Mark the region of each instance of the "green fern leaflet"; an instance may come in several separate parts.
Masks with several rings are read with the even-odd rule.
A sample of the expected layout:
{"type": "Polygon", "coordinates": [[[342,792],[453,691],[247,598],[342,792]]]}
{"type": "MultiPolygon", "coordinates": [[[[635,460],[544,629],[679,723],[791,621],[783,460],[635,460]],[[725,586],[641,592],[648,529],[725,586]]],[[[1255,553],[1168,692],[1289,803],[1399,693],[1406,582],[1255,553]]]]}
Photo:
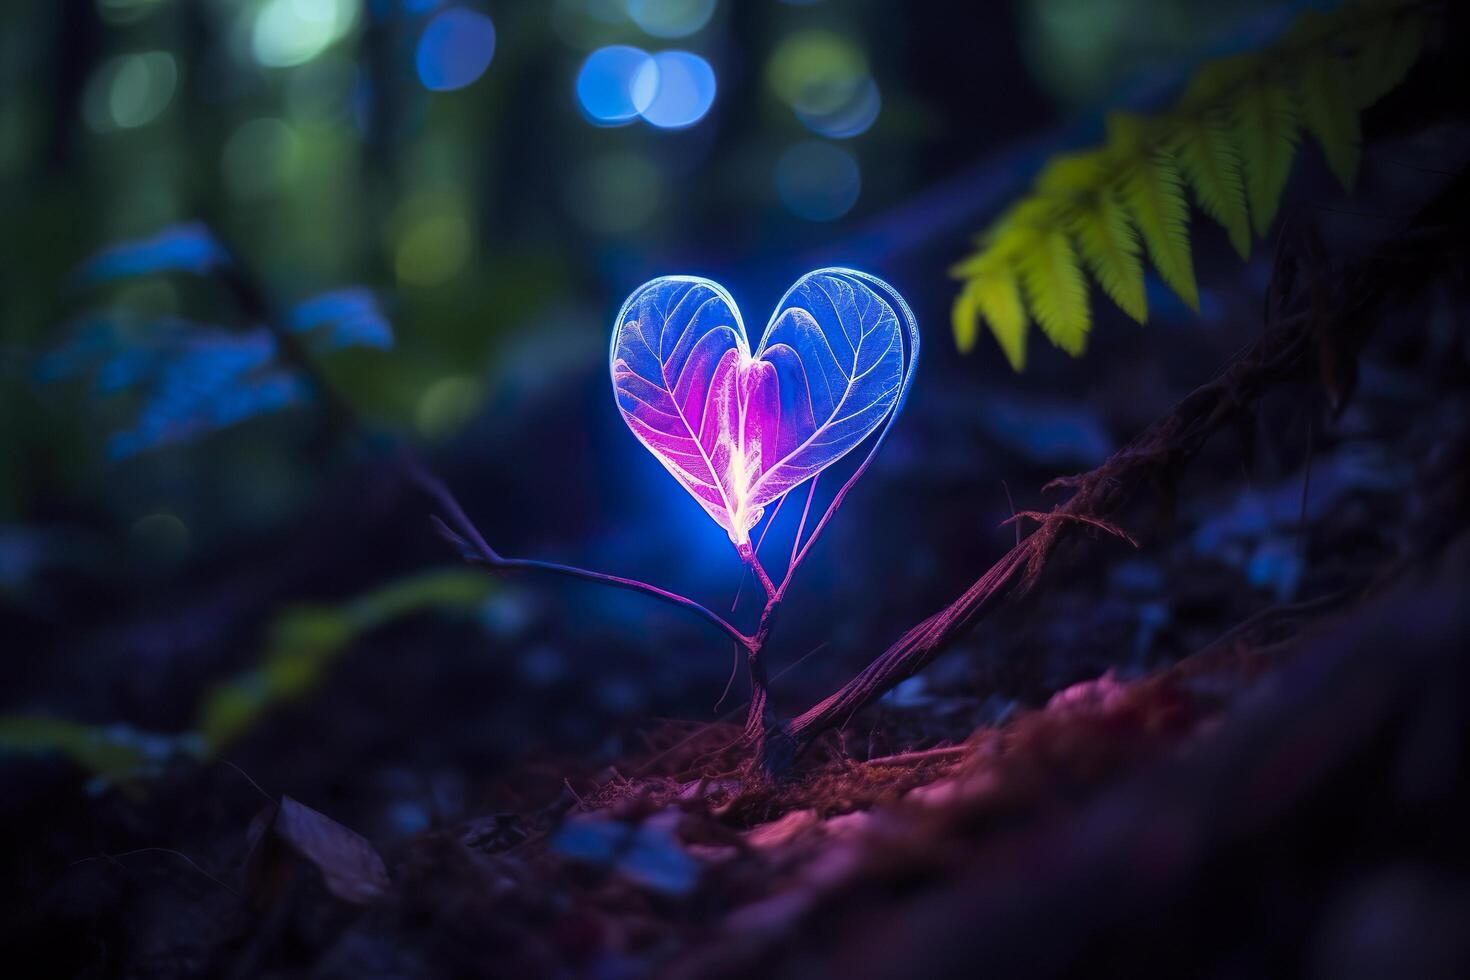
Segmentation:
{"type": "Polygon", "coordinates": [[[1350,6],[1329,14],[1308,10],[1277,45],[1264,52],[1214,60],[1201,66],[1172,110],[1152,118],[1117,114],[1108,120],[1106,144],[1092,151],[1055,157],[1038,175],[1031,190],[978,237],[976,252],[950,269],[964,283],[952,309],[956,344],[963,353],[974,348],[984,322],[1015,371],[1025,368],[1027,336],[1033,321],[1054,345],[1077,357],[1085,350],[1092,323],[1087,281],[1092,278],[1118,307],[1140,323],[1147,321],[1144,256],[1163,281],[1197,312],[1199,303],[1189,233],[1189,196],[1203,213],[1220,225],[1242,259],[1250,256],[1253,237],[1265,237],[1275,223],[1303,131],[1319,146],[1329,169],[1348,191],[1354,186],[1362,158],[1360,112],[1402,82],[1421,52],[1427,27],[1426,6],[1414,0],[1381,0],[1350,6]]]}

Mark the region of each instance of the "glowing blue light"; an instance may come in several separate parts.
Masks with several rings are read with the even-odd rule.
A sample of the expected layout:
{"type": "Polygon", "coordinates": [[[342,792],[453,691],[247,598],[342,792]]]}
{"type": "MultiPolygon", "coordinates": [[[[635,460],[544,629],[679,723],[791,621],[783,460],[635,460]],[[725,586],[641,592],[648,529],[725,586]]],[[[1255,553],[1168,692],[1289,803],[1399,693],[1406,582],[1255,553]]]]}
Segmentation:
{"type": "Polygon", "coordinates": [[[752,528],[796,487],[813,480],[890,423],[902,406],[912,381],[919,343],[917,321],[896,290],[875,277],[843,268],[821,268],[802,277],[784,295],[753,351],[733,296],[716,282],[694,276],[662,276],[634,289],[614,321],[608,364],[619,410],[634,436],[684,487],[738,549],[750,550],[752,528]],[[698,433],[683,421],[682,404],[703,405],[703,421],[698,433]],[[710,463],[715,446],[733,446],[734,462],[710,463]],[[741,384],[739,398],[715,396],[741,384]]]}
{"type": "Polygon", "coordinates": [[[583,111],[593,122],[603,125],[617,125],[629,122],[650,106],[659,88],[659,71],[654,59],[644,51],[630,46],[617,45],[600,48],[591,53],[580,68],[576,82],[576,95],[583,111]]]}
{"type": "Polygon", "coordinates": [[[836,139],[851,138],[866,132],[876,120],[881,108],[881,100],[877,84],[869,77],[854,90],[851,98],[838,108],[829,112],[810,112],[798,107],[795,111],[803,123],[817,134],[836,139]]]}
{"type": "Polygon", "coordinates": [[[644,120],[657,127],[669,129],[687,127],[699,121],[711,108],[716,92],[715,72],[706,60],[689,52],[673,50],[658,53],[641,70],[634,86],[640,88],[646,84],[645,75],[653,75],[654,97],[641,113],[644,120]]]}
{"type": "Polygon", "coordinates": [[[256,61],[265,67],[278,68],[292,67],[309,62],[350,32],[360,12],[361,0],[265,0],[256,5],[250,35],[250,46],[256,61]]]}
{"type": "Polygon", "coordinates": [[[371,291],[363,287],[350,287],[315,296],[296,305],[289,313],[289,324],[297,333],[316,334],[320,347],[330,350],[356,346],[389,349],[393,346],[393,330],[371,291]]]}
{"type": "Polygon", "coordinates": [[[203,275],[229,263],[229,254],[202,223],[189,223],[169,226],[150,238],[119,243],[103,249],[90,259],[78,272],[79,278],[88,285],[137,276],[172,271],[180,271],[203,275]]]}
{"type": "Polygon", "coordinates": [[[811,221],[826,221],[841,217],[856,203],[861,189],[861,177],[857,161],[847,150],[829,143],[814,141],[805,141],[791,146],[777,161],[774,178],[777,194],[785,206],[795,215],[811,221]]]}
{"type": "Polygon", "coordinates": [[[493,23],[486,15],[461,7],[452,7],[433,17],[423,31],[416,49],[416,69],[420,79],[427,88],[434,91],[450,91],[468,86],[482,75],[492,60],[495,48],[496,35],[493,23]]]}
{"type": "Polygon", "coordinates": [[[710,20],[716,5],[715,0],[628,0],[627,5],[628,14],[640,28],[650,35],[665,38],[683,37],[700,30],[710,20]]]}

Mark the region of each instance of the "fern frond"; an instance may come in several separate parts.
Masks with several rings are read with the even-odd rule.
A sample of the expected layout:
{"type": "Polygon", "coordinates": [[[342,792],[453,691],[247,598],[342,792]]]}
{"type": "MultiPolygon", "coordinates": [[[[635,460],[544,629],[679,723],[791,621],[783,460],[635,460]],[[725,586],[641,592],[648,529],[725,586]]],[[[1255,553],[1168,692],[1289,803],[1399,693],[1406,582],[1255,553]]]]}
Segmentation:
{"type": "Polygon", "coordinates": [[[1074,208],[1067,216],[1067,228],[1076,239],[1084,261],[1104,290],[1124,312],[1141,324],[1147,321],[1147,307],[1142,259],[1138,239],[1121,204],[1115,194],[1105,191],[1098,194],[1086,204],[1074,208]]]}
{"type": "Polygon", "coordinates": [[[1186,116],[1178,120],[1175,153],[1180,168],[1202,210],[1225,229],[1232,245],[1243,259],[1249,258],[1251,247],[1251,231],[1240,160],[1228,117],[1215,111],[1195,117],[1186,116]]]}
{"type": "Polygon", "coordinates": [[[1017,254],[1016,263],[1027,302],[1036,321],[1051,342],[1074,357],[1080,355],[1085,348],[1091,321],[1085,279],[1070,237],[1059,224],[1038,224],[1028,231],[1033,240],[1017,254]]]}
{"type": "Polygon", "coordinates": [[[972,291],[975,304],[1013,369],[1018,372],[1024,369],[1026,358],[1026,340],[1029,321],[1023,303],[1015,271],[1009,262],[1002,262],[973,279],[966,289],[972,291]]]}
{"type": "Polygon", "coordinates": [[[979,240],[979,250],[950,271],[965,282],[952,310],[956,342],[962,351],[973,348],[983,318],[1015,369],[1024,366],[1028,326],[1033,318],[1054,344],[1075,355],[1084,349],[1091,324],[1085,268],[1124,311],[1141,322],[1148,316],[1143,274],[1145,253],[1165,282],[1198,312],[1199,300],[1191,252],[1186,183],[1201,209],[1222,226],[1241,257],[1250,257],[1252,232],[1264,237],[1276,219],[1303,127],[1320,143],[1332,173],[1350,189],[1362,161],[1360,110],[1400,83],[1421,52],[1431,15],[1424,0],[1363,0],[1327,14],[1304,13],[1287,37],[1264,52],[1217,59],[1201,66],[1170,113],[1150,119],[1119,114],[1109,119],[1107,144],[1099,150],[1056,157],[1039,175],[1032,190],[992,223],[979,240]]]}
{"type": "Polygon", "coordinates": [[[980,250],[951,268],[950,274],[966,282],[952,310],[952,324],[960,351],[970,350],[978,335],[977,320],[984,319],[1015,372],[1023,370],[1026,358],[1026,339],[1029,321],[1022,299],[1013,258],[1019,250],[1027,248],[1032,236],[1030,229],[1042,210],[1034,203],[1024,202],[1004,213],[982,236],[980,250]]]}
{"type": "Polygon", "coordinates": [[[1051,160],[1035,179],[1036,191],[1060,204],[1068,204],[1093,195],[1104,185],[1107,176],[1106,159],[1101,152],[1085,152],[1060,155],[1051,160]]]}
{"type": "Polygon", "coordinates": [[[1354,187],[1361,158],[1361,133],[1358,108],[1354,99],[1350,80],[1344,71],[1344,62],[1329,51],[1318,49],[1306,55],[1299,66],[1295,82],[1295,94],[1303,123],[1321,146],[1329,167],[1346,191],[1354,187]]]}
{"type": "Polygon", "coordinates": [[[1057,202],[1059,219],[1065,229],[1075,240],[1084,262],[1107,294],[1130,316],[1142,324],[1148,316],[1140,247],[1136,236],[1116,195],[1110,188],[1109,162],[1104,153],[1091,152],[1058,157],[1046,167],[1036,181],[1037,192],[1057,202]]]}
{"type": "Polygon", "coordinates": [[[955,300],[951,312],[953,333],[958,351],[963,354],[971,351],[974,347],[978,331],[978,305],[975,298],[973,282],[967,282],[955,300]]]}
{"type": "Polygon", "coordinates": [[[1244,178],[1252,225],[1257,235],[1264,237],[1274,222],[1290,171],[1297,140],[1297,120],[1291,96],[1285,87],[1261,71],[1241,87],[1232,103],[1232,122],[1236,139],[1242,151],[1244,178]]]}
{"type": "Polygon", "coordinates": [[[1134,117],[1116,113],[1108,122],[1110,148],[1120,161],[1119,197],[1132,222],[1137,226],[1148,253],[1163,280],[1193,309],[1198,311],[1199,304],[1188,233],[1189,213],[1183,190],[1183,181],[1173,157],[1150,138],[1143,123],[1134,117]]]}
{"type": "Polygon", "coordinates": [[[1361,109],[1372,105],[1401,83],[1421,52],[1424,40],[1424,25],[1422,16],[1415,10],[1400,12],[1383,23],[1364,30],[1359,38],[1359,48],[1352,72],[1357,104],[1361,109]]]}
{"type": "Polygon", "coordinates": [[[1191,78],[1178,102],[1178,109],[1187,113],[1216,111],[1240,85],[1259,69],[1259,59],[1257,55],[1244,54],[1210,60],[1199,67],[1191,78]]]}
{"type": "Polygon", "coordinates": [[[949,267],[948,273],[953,279],[967,280],[977,275],[981,269],[985,268],[991,257],[990,249],[982,243],[981,249],[949,267]]]}

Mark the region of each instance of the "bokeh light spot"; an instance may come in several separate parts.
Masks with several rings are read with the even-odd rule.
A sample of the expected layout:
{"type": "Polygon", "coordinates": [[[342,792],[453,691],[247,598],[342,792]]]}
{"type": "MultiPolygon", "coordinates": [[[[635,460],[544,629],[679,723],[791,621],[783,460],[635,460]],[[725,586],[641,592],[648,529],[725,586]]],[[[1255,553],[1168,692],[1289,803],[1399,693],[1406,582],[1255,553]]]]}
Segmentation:
{"type": "Polygon", "coordinates": [[[492,20],[483,14],[461,7],[452,7],[436,15],[424,29],[416,49],[415,64],[420,81],[431,91],[450,91],[465,87],[477,80],[489,66],[495,50],[496,34],[492,20]]]}
{"type": "Polygon", "coordinates": [[[662,38],[674,38],[687,36],[698,31],[707,24],[714,12],[716,5],[715,0],[628,0],[627,7],[628,15],[645,33],[662,38]]]}
{"type": "Polygon", "coordinates": [[[788,210],[799,217],[814,221],[833,220],[847,213],[857,201],[861,188],[860,170],[855,157],[843,147],[817,141],[803,141],[788,148],[777,161],[774,178],[777,195],[788,210]]]}
{"type": "Polygon", "coordinates": [[[465,267],[473,247],[473,233],[467,218],[468,205],[461,194],[446,189],[424,192],[407,201],[395,218],[392,245],[395,273],[402,283],[419,286],[435,286],[448,281],[465,267]]]}
{"type": "Polygon", "coordinates": [[[228,190],[237,197],[250,200],[269,197],[283,190],[299,172],[302,156],[302,141],[293,128],[280,119],[267,117],[249,120],[235,129],[224,146],[221,162],[223,176],[228,190]]]}
{"type": "Polygon", "coordinates": [[[162,51],[151,51],[120,56],[103,64],[92,77],[83,100],[84,115],[89,126],[99,132],[140,127],[158,118],[171,101],[177,87],[178,69],[173,55],[162,51]]]}
{"type": "Polygon", "coordinates": [[[461,216],[442,214],[429,217],[413,225],[400,240],[395,258],[395,269],[400,279],[408,283],[420,285],[436,285],[449,279],[462,268],[469,252],[470,238],[468,226],[461,216]]]}
{"type": "Polygon", "coordinates": [[[476,414],[483,397],[483,386],[476,378],[466,375],[451,375],[439,379],[427,386],[417,404],[415,417],[418,429],[426,438],[437,439],[451,435],[476,414]]]}
{"type": "Polygon", "coordinates": [[[814,114],[824,114],[837,111],[849,103],[868,76],[867,62],[862,50],[852,41],[829,31],[810,30],[796,32],[783,39],[773,53],[767,67],[767,82],[778,97],[798,111],[814,114]]]}
{"type": "Polygon", "coordinates": [[[251,31],[251,51],[257,62],[266,67],[292,67],[310,61],[348,33],[357,19],[360,8],[360,0],[267,0],[257,8],[251,31]]]}
{"type": "Polygon", "coordinates": [[[814,113],[796,109],[797,115],[807,127],[817,134],[830,138],[843,139],[855,137],[867,131],[876,121],[881,109],[881,99],[877,84],[869,77],[853,92],[852,97],[846,105],[827,113],[814,113]]]}
{"type": "Polygon", "coordinates": [[[643,119],[656,127],[670,129],[687,127],[699,121],[711,109],[716,93],[716,79],[712,67],[702,57],[685,51],[665,51],[657,54],[640,70],[640,77],[634,80],[634,89],[640,91],[651,82],[641,76],[652,74],[653,98],[641,113],[643,119]]]}
{"type": "Polygon", "coordinates": [[[646,52],[631,46],[615,45],[601,48],[591,53],[581,66],[576,81],[576,94],[582,110],[593,122],[603,125],[616,125],[630,122],[653,102],[659,83],[657,67],[652,57],[646,52]]]}

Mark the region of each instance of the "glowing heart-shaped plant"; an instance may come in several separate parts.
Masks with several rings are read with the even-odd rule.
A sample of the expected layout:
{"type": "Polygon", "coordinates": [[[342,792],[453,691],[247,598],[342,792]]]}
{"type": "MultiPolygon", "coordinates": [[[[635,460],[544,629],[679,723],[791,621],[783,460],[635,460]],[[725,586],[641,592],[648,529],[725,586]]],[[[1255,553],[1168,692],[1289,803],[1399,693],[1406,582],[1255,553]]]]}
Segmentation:
{"type": "Polygon", "coordinates": [[[838,506],[878,451],[911,387],[920,347],[916,319],[894,288],[867,273],[831,267],[802,276],[781,299],[753,353],[737,305],[726,289],[709,280],[690,276],[660,277],[634,290],[620,311],[611,334],[610,369],[617,406],[632,432],[726,533],[765,591],[766,601],[756,633],[746,636],[700,606],[701,613],[735,634],[747,651],[752,693],[745,735],[759,748],[772,723],[762,650],[792,576],[838,506]],[[768,531],[788,493],[805,482],[810,489],[780,585],[765,572],[749,535],[773,504],[768,531]],[[802,538],[819,475],[872,437],[870,450],[834,496],[804,542],[802,538]]]}
{"type": "Polygon", "coordinates": [[[756,631],[746,633],[700,602],[639,580],[556,563],[505,557],[491,548],[445,486],[418,466],[410,468],[414,480],[441,503],[450,523],[438,522],[439,530],[467,558],[498,570],[535,569],[639,592],[688,610],[720,629],[746,653],[752,692],[744,731],[757,759],[764,759],[766,734],[774,730],[762,651],[795,570],[881,446],[911,388],[920,345],[915,316],[900,295],[880,279],[854,270],[830,267],[802,276],[783,297],[753,353],[735,301],[725,289],[710,280],[688,276],[661,277],[636,289],[620,310],[611,335],[610,366],[617,406],[632,432],[726,533],[766,594],[756,631]],[[806,483],[806,502],[779,585],[763,568],[750,534],[769,512],[761,537],[770,529],[790,491],[806,483]],[[803,538],[820,475],[866,442],[870,447],[803,538]]]}
{"type": "Polygon", "coordinates": [[[753,353],[737,305],[725,289],[710,280],[688,276],[661,277],[633,291],[614,323],[610,356],[612,380],[618,406],[631,431],[724,530],[744,555],[751,529],[796,486],[811,480],[883,428],[869,459],[903,403],[912,380],[919,338],[911,311],[890,285],[852,269],[817,270],[799,279],[778,305],[753,353]]]}

